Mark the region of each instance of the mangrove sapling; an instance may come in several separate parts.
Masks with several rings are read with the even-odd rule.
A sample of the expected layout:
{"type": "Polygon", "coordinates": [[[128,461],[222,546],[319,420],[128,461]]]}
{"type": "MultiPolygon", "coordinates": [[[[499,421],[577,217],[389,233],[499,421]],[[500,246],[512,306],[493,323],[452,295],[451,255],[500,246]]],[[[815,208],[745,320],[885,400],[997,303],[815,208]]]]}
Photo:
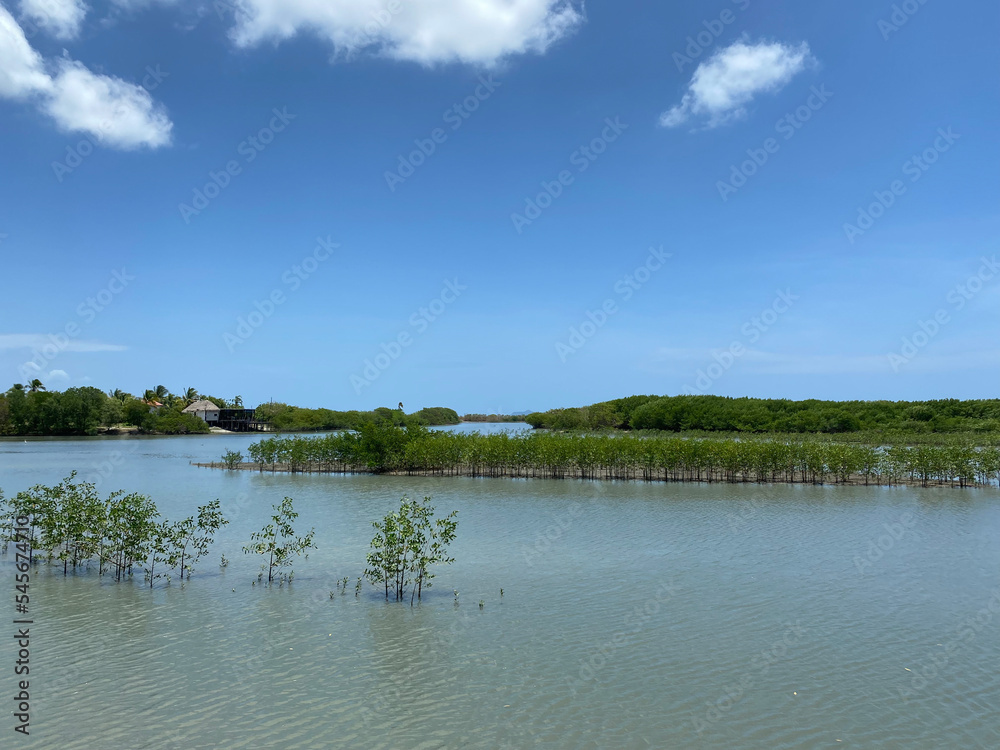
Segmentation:
{"type": "Polygon", "coordinates": [[[406,588],[412,585],[410,600],[420,599],[423,587],[430,587],[433,576],[429,569],[436,564],[447,564],[454,561],[447,554],[447,547],[454,539],[457,527],[456,510],[445,518],[435,519],[429,497],[415,501],[403,496],[399,510],[390,512],[380,521],[372,522],[377,533],[372,541],[364,576],[374,585],[383,584],[388,601],[391,580],[395,601],[404,599],[406,588]]]}
{"type": "MultiPolygon", "coordinates": [[[[415,518],[414,527],[416,532],[412,542],[414,557],[413,567],[417,577],[414,586],[419,600],[424,586],[431,588],[434,575],[429,570],[433,564],[451,564],[455,559],[447,556],[447,548],[454,539],[457,529],[457,510],[443,518],[437,519],[433,517],[434,508],[429,505],[430,497],[425,497],[423,503],[415,500],[410,506],[415,518]]],[[[411,591],[411,605],[413,595],[411,591]]]]}
{"type": "Polygon", "coordinates": [[[280,584],[293,579],[294,571],[290,570],[296,556],[305,553],[311,548],[315,548],[313,541],[316,529],[312,529],[305,536],[297,537],[292,524],[299,514],[293,510],[293,499],[286,496],[281,503],[271,506],[275,512],[270,521],[261,531],[253,533],[250,543],[242,548],[245,554],[259,554],[267,556],[267,562],[262,565],[262,570],[258,577],[258,581],[262,580],[264,572],[268,573],[268,584],[272,583],[277,574],[280,584]],[[288,573],[282,572],[282,568],[289,568],[288,573]]]}
{"type": "Polygon", "coordinates": [[[228,469],[232,470],[238,468],[243,461],[243,456],[241,452],[229,450],[222,457],[223,462],[225,463],[228,469]]]}
{"type": "Polygon", "coordinates": [[[49,551],[49,557],[62,561],[65,576],[71,563],[74,569],[90,559],[97,551],[100,545],[95,529],[100,529],[103,506],[94,484],[85,482],[77,484],[73,482],[75,472],[54,487],[44,487],[46,514],[36,523],[41,531],[41,546],[49,551]]]}
{"type": "Polygon", "coordinates": [[[223,526],[228,525],[228,520],[223,517],[218,499],[198,508],[197,517],[190,517],[174,523],[172,535],[176,549],[176,558],[179,563],[179,573],[181,580],[189,579],[194,566],[201,557],[206,554],[214,539],[215,533],[223,526]]]}
{"type": "MultiPolygon", "coordinates": [[[[27,490],[19,492],[16,496],[7,500],[6,505],[7,510],[3,513],[2,519],[5,544],[17,538],[14,532],[16,518],[23,516],[28,518],[29,522],[27,539],[24,539],[22,533],[20,540],[28,543],[32,552],[32,560],[36,559],[35,552],[42,549],[41,539],[36,535],[36,531],[41,531],[40,523],[51,513],[52,502],[50,489],[40,484],[27,490]]],[[[73,478],[72,474],[69,479],[73,478]]]]}
{"type": "Polygon", "coordinates": [[[156,579],[163,577],[170,581],[169,569],[176,564],[175,551],[174,526],[167,521],[163,521],[154,528],[149,544],[146,573],[145,578],[149,583],[151,589],[156,579]],[[168,567],[166,572],[156,572],[158,562],[168,567]]]}
{"type": "Polygon", "coordinates": [[[108,542],[105,548],[111,565],[114,569],[116,580],[130,576],[135,562],[146,560],[150,542],[158,525],[156,520],[160,515],[153,501],[148,497],[139,493],[132,493],[114,499],[111,503],[108,512],[107,536],[108,542]]]}

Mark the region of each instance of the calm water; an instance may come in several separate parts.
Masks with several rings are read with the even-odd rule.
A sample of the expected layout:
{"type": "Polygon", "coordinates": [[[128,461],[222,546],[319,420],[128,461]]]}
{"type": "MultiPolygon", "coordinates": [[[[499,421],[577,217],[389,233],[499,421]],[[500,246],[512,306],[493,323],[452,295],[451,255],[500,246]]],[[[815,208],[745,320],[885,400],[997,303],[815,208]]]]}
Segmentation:
{"type": "MultiPolygon", "coordinates": [[[[151,494],[166,517],[177,518],[218,497],[232,519],[191,581],[153,589],[39,568],[32,576],[32,736],[13,734],[13,638],[0,638],[0,690],[6,701],[0,747],[123,750],[152,748],[1000,748],[1000,597],[990,601],[1000,587],[1000,492],[982,491],[780,486],[675,485],[354,476],[285,476],[200,469],[189,465],[250,444],[244,435],[181,438],[0,441],[0,485],[8,495],[37,482],[55,482],[72,470],[101,478],[102,493],[119,488],[151,494]],[[353,579],[362,572],[371,526],[404,495],[432,495],[439,510],[460,510],[454,565],[441,569],[431,595],[417,607],[386,604],[370,586],[356,599],[353,579]],[[259,563],[240,554],[240,547],[282,496],[294,496],[302,527],[316,526],[319,549],[297,564],[293,587],[251,588],[259,563]],[[351,577],[347,595],[328,596],[343,576],[351,577]],[[224,571],[218,565],[221,552],[232,560],[224,571]]],[[[0,557],[3,622],[12,620],[13,563],[0,557]]]]}

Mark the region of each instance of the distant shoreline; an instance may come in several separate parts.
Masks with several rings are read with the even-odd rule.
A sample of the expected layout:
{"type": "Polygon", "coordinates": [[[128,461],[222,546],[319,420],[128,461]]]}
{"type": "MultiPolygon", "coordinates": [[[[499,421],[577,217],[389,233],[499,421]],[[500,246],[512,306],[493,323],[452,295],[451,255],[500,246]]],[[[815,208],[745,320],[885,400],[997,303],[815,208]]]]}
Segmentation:
{"type": "MultiPolygon", "coordinates": [[[[163,437],[204,437],[212,435],[244,435],[261,437],[293,434],[297,435],[316,434],[347,431],[352,428],[291,429],[245,432],[229,431],[213,427],[208,432],[186,433],[172,433],[142,432],[136,427],[100,428],[96,435],[53,435],[31,434],[0,435],[0,441],[8,441],[25,440],[31,438],[60,439],[140,438],[163,437]]],[[[495,422],[463,421],[456,424],[425,425],[429,428],[458,426],[462,424],[522,424],[518,422],[495,422]]]]}

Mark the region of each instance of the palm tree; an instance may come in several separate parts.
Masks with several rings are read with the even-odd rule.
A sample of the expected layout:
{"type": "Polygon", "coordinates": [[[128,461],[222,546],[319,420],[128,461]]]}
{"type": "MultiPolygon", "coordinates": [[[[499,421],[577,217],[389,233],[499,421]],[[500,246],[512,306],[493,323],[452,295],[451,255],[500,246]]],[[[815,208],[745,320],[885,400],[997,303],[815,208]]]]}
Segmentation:
{"type": "Polygon", "coordinates": [[[30,381],[29,385],[29,392],[33,393],[46,390],[45,386],[44,386],[40,380],[36,378],[30,381]]]}
{"type": "Polygon", "coordinates": [[[243,400],[241,396],[237,395],[233,401],[233,408],[239,409],[243,408],[243,400]]]}
{"type": "Polygon", "coordinates": [[[166,387],[162,385],[157,385],[154,391],[157,400],[161,400],[166,399],[170,392],[166,387]]]}
{"type": "Polygon", "coordinates": [[[109,391],[109,397],[113,399],[117,400],[123,404],[126,403],[130,395],[120,389],[116,389],[113,391],[109,391]]]}
{"type": "Polygon", "coordinates": [[[184,392],[182,397],[188,406],[195,401],[196,401],[200,398],[198,391],[192,387],[188,387],[184,392]]]}
{"type": "Polygon", "coordinates": [[[25,391],[25,387],[22,383],[17,383],[13,385],[11,389],[12,391],[23,392],[25,391]]]}

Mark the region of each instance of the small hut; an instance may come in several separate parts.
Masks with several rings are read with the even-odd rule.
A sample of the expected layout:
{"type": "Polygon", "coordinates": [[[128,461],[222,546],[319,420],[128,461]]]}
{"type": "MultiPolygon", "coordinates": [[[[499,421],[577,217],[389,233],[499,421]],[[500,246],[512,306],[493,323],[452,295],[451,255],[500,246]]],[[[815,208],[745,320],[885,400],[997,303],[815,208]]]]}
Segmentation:
{"type": "Polygon", "coordinates": [[[210,401],[202,399],[194,402],[183,409],[183,412],[193,414],[199,417],[208,424],[214,424],[218,422],[220,417],[220,408],[214,403],[210,401]]]}

